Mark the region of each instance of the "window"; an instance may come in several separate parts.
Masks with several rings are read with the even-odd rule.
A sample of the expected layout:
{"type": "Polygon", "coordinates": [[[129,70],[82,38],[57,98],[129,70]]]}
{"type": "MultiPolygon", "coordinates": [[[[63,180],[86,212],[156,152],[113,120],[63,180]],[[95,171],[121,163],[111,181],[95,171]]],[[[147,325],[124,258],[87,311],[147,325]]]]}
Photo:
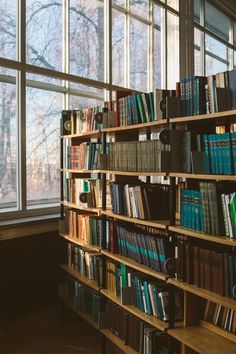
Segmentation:
{"type": "Polygon", "coordinates": [[[14,218],[33,214],[39,215],[59,211],[59,132],[61,109],[78,109],[102,105],[105,100],[109,100],[109,92],[114,92],[117,87],[135,89],[142,91],[151,91],[155,87],[172,89],[179,78],[179,0],[167,0],[156,3],[150,0],[129,1],[85,0],[25,0],[21,2],[14,0],[1,0],[0,20],[0,92],[0,218],[14,218]],[[109,36],[109,25],[112,30],[109,36]]]}
{"type": "Polygon", "coordinates": [[[209,75],[228,70],[233,68],[233,54],[236,45],[235,30],[235,24],[231,18],[207,1],[194,0],[194,19],[195,23],[194,36],[194,47],[195,69],[195,75],[209,75]]]}

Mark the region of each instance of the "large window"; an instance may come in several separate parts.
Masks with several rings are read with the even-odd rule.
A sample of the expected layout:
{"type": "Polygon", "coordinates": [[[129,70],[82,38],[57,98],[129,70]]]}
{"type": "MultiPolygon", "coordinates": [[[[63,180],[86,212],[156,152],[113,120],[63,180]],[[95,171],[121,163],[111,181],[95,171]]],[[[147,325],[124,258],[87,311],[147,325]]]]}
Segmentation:
{"type": "Polygon", "coordinates": [[[210,75],[228,70],[234,68],[234,51],[236,47],[236,41],[234,27],[235,29],[235,21],[211,4],[211,2],[206,0],[194,0],[194,15],[195,27],[194,31],[195,75],[210,75]]]}
{"type": "Polygon", "coordinates": [[[120,0],[67,0],[2,0],[0,10],[0,210],[2,218],[10,218],[59,211],[59,132],[61,109],[81,109],[103,104],[104,100],[110,100],[109,92],[113,92],[117,87],[135,89],[142,91],[151,91],[155,87],[173,89],[179,77],[179,0],[171,0],[154,1],[148,0],[130,1],[120,0]]]}

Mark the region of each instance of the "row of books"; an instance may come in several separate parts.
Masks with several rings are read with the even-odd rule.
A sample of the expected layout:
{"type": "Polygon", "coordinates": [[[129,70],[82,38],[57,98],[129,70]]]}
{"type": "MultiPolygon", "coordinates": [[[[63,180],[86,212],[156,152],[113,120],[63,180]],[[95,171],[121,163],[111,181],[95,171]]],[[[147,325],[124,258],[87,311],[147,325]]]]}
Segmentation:
{"type": "Polygon", "coordinates": [[[179,84],[181,103],[182,112],[182,116],[189,116],[202,114],[209,113],[213,113],[233,109],[236,105],[236,88],[235,86],[236,70],[231,70],[206,77],[200,76],[193,76],[181,79],[179,84]]]}
{"type": "MultiPolygon", "coordinates": [[[[107,271],[107,286],[110,291],[114,292],[116,296],[120,297],[122,304],[135,306],[142,311],[157,318],[162,321],[168,321],[169,317],[169,295],[168,286],[163,282],[129,268],[125,264],[121,264],[113,261],[107,261],[106,269],[107,271]]],[[[182,313],[181,309],[180,298],[176,295],[175,304],[176,304],[175,311],[175,320],[179,320],[182,319],[182,313]]]]}
{"type": "Polygon", "coordinates": [[[111,170],[133,171],[142,172],[159,172],[168,170],[169,156],[169,152],[164,151],[164,145],[158,140],[148,140],[146,141],[139,141],[117,142],[112,142],[108,144],[107,168],[111,170]]]}
{"type": "Polygon", "coordinates": [[[99,106],[94,107],[81,110],[80,109],[68,110],[62,110],[61,121],[61,135],[74,134],[78,134],[87,133],[101,128],[101,124],[97,118],[97,116],[103,112],[104,108],[99,106]]]}
{"type": "Polygon", "coordinates": [[[155,270],[166,274],[167,270],[165,266],[167,260],[174,257],[173,249],[167,237],[159,234],[155,228],[151,233],[139,227],[126,226],[128,225],[117,222],[115,222],[111,219],[106,219],[106,247],[109,252],[117,252],[122,255],[130,258],[141,264],[143,264],[155,270]]]}
{"type": "Polygon", "coordinates": [[[65,181],[64,195],[64,199],[69,202],[74,203],[80,207],[101,208],[102,204],[102,197],[101,180],[91,178],[87,179],[77,178],[66,178],[65,181]]]}
{"type": "Polygon", "coordinates": [[[204,315],[204,320],[231,333],[236,334],[236,311],[232,309],[230,309],[220,304],[217,304],[209,300],[208,299],[205,306],[204,315]]]}
{"type": "Polygon", "coordinates": [[[104,311],[103,303],[103,299],[101,295],[92,289],[86,286],[80,282],[69,276],[66,276],[65,282],[59,285],[59,297],[67,301],[72,305],[74,310],[90,315],[93,320],[98,323],[100,318],[99,314],[104,311]]]}
{"type": "Polygon", "coordinates": [[[169,215],[169,187],[166,185],[154,184],[150,184],[142,183],[138,185],[127,184],[112,182],[110,184],[110,190],[112,211],[117,214],[124,215],[135,218],[153,220],[167,219],[169,215]]]}
{"type": "Polygon", "coordinates": [[[101,286],[102,282],[102,256],[97,253],[91,252],[92,251],[87,251],[73,244],[68,242],[68,253],[67,251],[68,259],[68,266],[73,269],[77,271],[83,275],[90,280],[96,281],[95,282],[99,285],[97,286],[101,286]]]}
{"type": "MultiPolygon", "coordinates": [[[[153,316],[163,321],[168,321],[169,317],[168,307],[169,305],[169,295],[168,288],[166,284],[142,273],[126,267],[126,265],[111,261],[107,261],[106,267],[107,271],[107,288],[117,296],[121,298],[121,302],[126,305],[133,305],[145,313],[153,316]]],[[[175,319],[178,320],[182,319],[182,313],[181,309],[180,298],[176,295],[175,304],[175,319]]]]}
{"type": "Polygon", "coordinates": [[[202,135],[202,141],[204,156],[204,161],[205,173],[220,174],[224,174],[228,175],[232,174],[236,174],[236,132],[230,132],[232,133],[216,134],[206,134],[202,135]]]}
{"type": "Polygon", "coordinates": [[[236,298],[236,255],[232,253],[227,249],[222,250],[215,247],[210,246],[206,249],[197,243],[180,240],[178,240],[175,248],[176,260],[176,276],[178,280],[185,281],[190,284],[193,284],[199,287],[216,293],[220,295],[232,298],[236,298]]]}
{"type": "Polygon", "coordinates": [[[236,192],[226,192],[231,190],[235,190],[235,185],[233,182],[229,183],[203,182],[199,182],[199,190],[186,189],[182,189],[181,194],[180,220],[180,224],[185,227],[215,235],[225,235],[235,239],[236,236],[236,192]]]}
{"type": "Polygon", "coordinates": [[[179,354],[180,352],[179,343],[173,341],[167,334],[156,329],[151,326],[130,313],[116,304],[109,300],[108,299],[106,308],[107,320],[107,328],[124,342],[124,344],[129,346],[137,352],[141,354],[179,354]]]}
{"type": "Polygon", "coordinates": [[[65,162],[64,167],[69,169],[88,170],[94,170],[99,169],[100,163],[100,156],[101,144],[96,142],[85,142],[78,145],[66,146],[66,151],[65,162]]]}
{"type": "Polygon", "coordinates": [[[102,218],[93,214],[82,214],[75,210],[71,209],[67,209],[65,212],[65,234],[75,239],[76,240],[81,241],[85,244],[98,246],[101,247],[102,245],[102,218]]]}

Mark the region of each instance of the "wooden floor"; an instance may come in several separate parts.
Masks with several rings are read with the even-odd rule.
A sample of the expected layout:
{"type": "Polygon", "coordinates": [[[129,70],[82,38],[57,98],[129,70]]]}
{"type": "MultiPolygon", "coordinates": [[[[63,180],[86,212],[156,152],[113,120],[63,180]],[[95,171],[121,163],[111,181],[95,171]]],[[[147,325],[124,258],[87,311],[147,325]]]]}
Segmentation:
{"type": "Polygon", "coordinates": [[[85,322],[82,320],[70,316],[66,316],[66,320],[62,323],[59,308],[53,308],[22,318],[15,320],[14,322],[1,324],[0,337],[0,354],[94,354],[101,353],[101,337],[99,333],[85,322]]]}

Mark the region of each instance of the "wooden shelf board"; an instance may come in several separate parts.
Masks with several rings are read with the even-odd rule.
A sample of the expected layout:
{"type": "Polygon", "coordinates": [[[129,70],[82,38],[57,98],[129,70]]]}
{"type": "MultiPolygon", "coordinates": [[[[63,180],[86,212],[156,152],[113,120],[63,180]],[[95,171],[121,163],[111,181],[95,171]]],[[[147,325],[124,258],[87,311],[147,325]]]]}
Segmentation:
{"type": "Polygon", "coordinates": [[[194,294],[198,296],[209,300],[215,303],[220,304],[221,304],[226,307],[231,309],[236,310],[236,300],[226,297],[217,294],[209,291],[205,289],[202,289],[194,285],[179,281],[173,278],[170,278],[166,281],[169,283],[184,290],[194,294]]]}
{"type": "Polygon", "coordinates": [[[88,244],[84,242],[83,241],[73,237],[67,235],[62,233],[60,233],[60,236],[66,240],[70,242],[78,245],[89,250],[96,251],[96,252],[100,252],[102,248],[103,247],[100,247],[93,245],[88,244]]]}
{"type": "Polygon", "coordinates": [[[177,328],[168,330],[169,335],[170,335],[178,340],[182,343],[194,350],[200,354],[218,354],[235,353],[236,347],[234,343],[202,327],[192,326],[193,327],[177,328]]]}
{"type": "Polygon", "coordinates": [[[168,123],[167,119],[161,119],[163,120],[151,121],[153,122],[142,123],[124,126],[108,128],[101,129],[101,132],[110,133],[114,133],[125,132],[131,130],[146,130],[146,129],[155,127],[162,126],[168,123]]]}
{"type": "Polygon", "coordinates": [[[118,175],[131,176],[165,176],[167,175],[166,172],[146,172],[124,171],[106,170],[100,170],[101,173],[112,174],[118,175]]]}
{"type": "Polygon", "coordinates": [[[194,121],[205,120],[209,120],[219,118],[225,118],[229,117],[234,116],[236,115],[236,110],[234,109],[235,110],[230,110],[226,111],[200,115],[183,117],[175,118],[170,118],[169,121],[171,123],[185,123],[194,121]]]}
{"type": "Polygon", "coordinates": [[[92,173],[97,174],[101,172],[100,170],[87,170],[71,169],[63,168],[59,170],[62,172],[74,173],[81,174],[90,174],[92,173]]]}
{"type": "Polygon", "coordinates": [[[202,174],[184,173],[178,173],[173,172],[169,173],[170,178],[171,177],[180,177],[192,179],[196,179],[213,180],[231,180],[229,181],[235,180],[236,182],[236,175],[225,175],[207,174],[202,174]]]}
{"type": "Polygon", "coordinates": [[[208,322],[201,320],[200,322],[200,326],[227,339],[235,343],[236,345],[236,335],[223,329],[208,322]]]}
{"type": "Polygon", "coordinates": [[[163,321],[159,320],[153,316],[146,314],[134,306],[130,305],[124,305],[122,304],[120,299],[113,294],[113,293],[106,289],[101,289],[101,291],[100,292],[109,299],[128,311],[137,317],[153,326],[154,327],[162,331],[166,331],[168,327],[168,323],[166,323],[163,321]]]}
{"type": "Polygon", "coordinates": [[[129,258],[118,254],[114,254],[110,252],[103,250],[102,249],[101,253],[106,256],[117,261],[127,265],[128,266],[141,272],[149,275],[158,279],[166,281],[165,280],[169,277],[166,275],[153,270],[152,269],[129,258]]]}
{"type": "Polygon", "coordinates": [[[67,265],[60,265],[60,268],[68,274],[74,278],[80,281],[89,287],[97,291],[101,290],[100,289],[97,285],[95,281],[89,279],[77,271],[72,269],[67,265]]]}
{"type": "Polygon", "coordinates": [[[90,212],[97,213],[99,216],[101,212],[101,209],[97,208],[89,208],[80,206],[74,203],[69,202],[65,201],[59,203],[63,204],[62,205],[76,209],[85,211],[90,212]]]}
{"type": "Polygon", "coordinates": [[[191,237],[204,240],[222,244],[229,246],[235,247],[236,245],[236,239],[232,239],[228,237],[224,236],[218,236],[202,233],[204,232],[197,232],[190,229],[185,228],[181,226],[175,225],[177,226],[169,226],[168,229],[170,231],[178,233],[191,237]]]}
{"type": "Polygon", "coordinates": [[[61,139],[68,138],[83,138],[97,136],[101,134],[100,130],[96,130],[92,131],[84,133],[72,134],[64,135],[60,136],[61,139]]]}
{"type": "Polygon", "coordinates": [[[110,211],[104,211],[104,209],[101,213],[106,216],[115,218],[116,219],[121,220],[132,223],[137,224],[153,227],[155,227],[161,229],[167,229],[168,221],[164,220],[157,221],[153,220],[143,220],[135,218],[129,218],[129,217],[113,213],[110,211]]]}
{"type": "Polygon", "coordinates": [[[137,352],[133,349],[127,345],[125,345],[123,341],[109,330],[107,329],[100,329],[100,332],[109,340],[125,353],[128,354],[138,354],[138,352],[137,352]]]}

